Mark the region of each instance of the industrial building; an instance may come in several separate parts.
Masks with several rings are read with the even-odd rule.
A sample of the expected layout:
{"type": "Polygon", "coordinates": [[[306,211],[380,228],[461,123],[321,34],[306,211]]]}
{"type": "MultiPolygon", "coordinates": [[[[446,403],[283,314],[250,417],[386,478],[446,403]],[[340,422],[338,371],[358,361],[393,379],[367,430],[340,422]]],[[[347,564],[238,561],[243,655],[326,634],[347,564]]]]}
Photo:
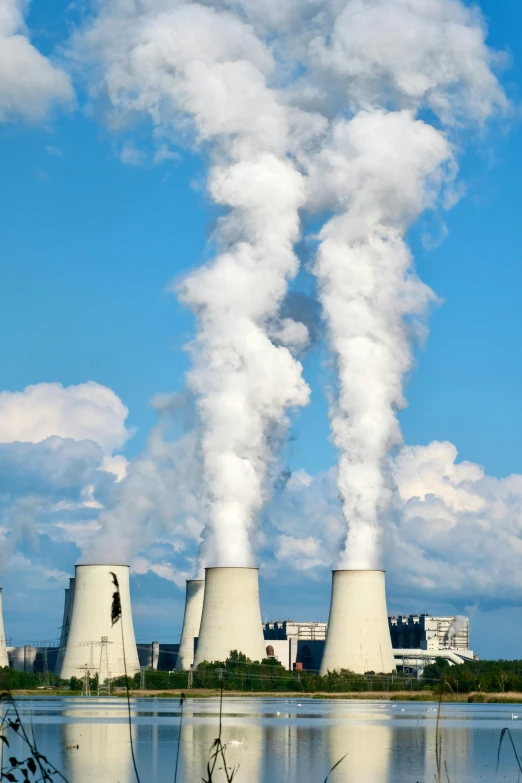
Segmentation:
{"type": "Polygon", "coordinates": [[[318,671],[320,667],[326,636],[327,624],[323,622],[297,622],[289,620],[268,622],[263,623],[263,631],[266,647],[266,657],[274,657],[288,670],[299,668],[318,671]]]}
{"type": "Polygon", "coordinates": [[[409,668],[421,668],[434,661],[438,657],[446,658],[451,664],[457,664],[467,660],[474,660],[476,657],[470,647],[469,618],[458,616],[443,616],[435,617],[423,612],[423,614],[401,615],[388,617],[388,621],[394,656],[398,665],[409,668]]]}

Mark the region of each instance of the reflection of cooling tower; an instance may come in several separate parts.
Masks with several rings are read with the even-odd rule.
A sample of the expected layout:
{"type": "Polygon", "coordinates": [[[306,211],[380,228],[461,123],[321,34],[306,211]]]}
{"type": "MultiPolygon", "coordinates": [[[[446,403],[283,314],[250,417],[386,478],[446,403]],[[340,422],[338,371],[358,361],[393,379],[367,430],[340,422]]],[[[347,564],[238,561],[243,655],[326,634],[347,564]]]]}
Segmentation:
{"type": "Polygon", "coordinates": [[[194,661],[194,639],[199,636],[202,612],[205,580],[186,580],[186,597],[182,631],[179,650],[176,665],[176,669],[190,669],[194,661]]]}
{"type": "Polygon", "coordinates": [[[359,674],[370,671],[387,673],[395,670],[395,666],[388,624],[385,591],[384,571],[376,570],[333,570],[332,593],[327,635],[320,672],[323,677],[328,671],[347,669],[359,674]]]}
{"type": "Polygon", "coordinates": [[[74,597],[68,637],[60,674],[63,679],[68,679],[73,676],[80,677],[79,667],[90,664],[92,655],[94,672],[98,671],[100,660],[100,649],[99,645],[102,637],[107,637],[108,670],[110,677],[118,677],[125,673],[122,639],[122,625],[125,645],[125,660],[127,672],[130,677],[140,670],[133,626],[129,582],[129,567],[121,565],[78,565],[76,571],[74,597]],[[119,584],[121,601],[122,617],[115,625],[111,627],[111,608],[114,589],[111,572],[116,574],[119,584]]]}
{"type": "MultiPolygon", "coordinates": [[[[238,783],[257,783],[261,781],[264,726],[251,722],[242,722],[241,708],[238,708],[234,718],[226,716],[222,733],[226,766],[230,774],[233,769],[238,769],[234,779],[238,783]]],[[[219,732],[219,718],[217,713],[202,716],[198,707],[197,717],[186,709],[184,713],[184,723],[181,735],[181,756],[182,780],[186,783],[192,783],[207,779],[207,765],[213,752],[213,744],[219,732]]],[[[226,783],[227,779],[225,772],[223,759],[220,755],[214,765],[211,761],[212,783],[226,783]]]]}
{"type": "MultiPolygon", "coordinates": [[[[72,783],[92,783],[96,780],[100,783],[130,783],[133,779],[133,773],[128,724],[124,721],[114,723],[114,710],[102,710],[86,714],[84,710],[65,711],[65,716],[69,721],[71,717],[79,718],[82,722],[68,722],[63,727],[63,744],[65,748],[65,777],[72,783]]],[[[136,727],[132,726],[133,740],[136,741],[136,727]]]]}
{"type": "Polygon", "coordinates": [[[195,660],[195,666],[204,661],[225,661],[232,650],[237,650],[253,660],[262,660],[265,656],[265,650],[260,611],[258,581],[258,570],[254,568],[230,567],[215,567],[205,569],[205,588],[201,624],[195,660]]]}
{"type": "Polygon", "coordinates": [[[367,724],[359,723],[362,716],[358,713],[356,722],[348,719],[345,724],[339,723],[328,727],[329,765],[331,769],[340,759],[346,756],[336,769],[331,776],[332,783],[336,781],[347,783],[387,783],[390,777],[390,769],[392,734],[391,726],[377,725],[372,721],[367,724]]]}
{"type": "Polygon", "coordinates": [[[0,587],[0,667],[5,667],[9,666],[6,642],[3,619],[2,591],[0,587]]]}
{"type": "Polygon", "coordinates": [[[74,599],[74,587],[75,579],[70,577],[70,587],[65,589],[64,612],[62,625],[61,629],[60,644],[55,667],[55,673],[59,674],[62,666],[69,630],[72,612],[72,608],[74,599]]]}

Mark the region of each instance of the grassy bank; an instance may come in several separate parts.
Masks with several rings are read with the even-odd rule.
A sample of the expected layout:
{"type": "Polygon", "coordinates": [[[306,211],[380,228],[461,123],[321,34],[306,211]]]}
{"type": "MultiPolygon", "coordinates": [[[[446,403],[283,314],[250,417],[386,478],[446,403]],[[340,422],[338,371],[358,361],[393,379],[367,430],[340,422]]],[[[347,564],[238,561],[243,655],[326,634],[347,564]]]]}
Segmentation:
{"type": "MultiPolygon", "coordinates": [[[[426,701],[438,702],[439,694],[436,690],[410,691],[349,691],[340,693],[291,691],[282,692],[266,691],[257,691],[253,692],[228,690],[223,693],[223,699],[241,697],[248,698],[303,699],[366,700],[421,702],[426,701]]],[[[445,692],[443,700],[446,703],[479,703],[522,704],[522,692],[497,692],[487,693],[479,692],[458,694],[445,692]]],[[[188,690],[176,689],[167,690],[163,689],[130,690],[131,698],[179,698],[183,692],[188,698],[212,698],[219,697],[219,689],[192,689],[188,690]]],[[[12,692],[14,696],[24,697],[81,697],[81,691],[59,690],[18,689],[12,692]]],[[[119,698],[125,696],[124,689],[117,688],[112,695],[119,698]]]]}

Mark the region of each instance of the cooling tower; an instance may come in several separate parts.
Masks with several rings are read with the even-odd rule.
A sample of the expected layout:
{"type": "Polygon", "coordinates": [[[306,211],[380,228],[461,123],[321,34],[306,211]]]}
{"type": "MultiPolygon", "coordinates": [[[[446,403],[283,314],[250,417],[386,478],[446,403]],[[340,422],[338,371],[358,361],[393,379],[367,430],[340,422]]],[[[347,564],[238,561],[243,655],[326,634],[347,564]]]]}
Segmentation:
{"type": "Polygon", "coordinates": [[[76,569],[74,595],[68,636],[60,674],[61,678],[81,677],[80,667],[87,665],[91,667],[91,676],[98,672],[100,665],[102,637],[107,637],[107,658],[103,663],[102,674],[107,672],[111,678],[124,675],[125,671],[123,652],[125,648],[125,661],[128,676],[132,676],[140,669],[133,626],[129,582],[129,567],[121,565],[78,565],[76,569]],[[119,584],[121,601],[122,617],[115,625],[111,627],[111,608],[113,595],[115,588],[112,581],[111,572],[116,574],[119,584]],[[125,647],[122,643],[122,626],[125,647]]]}
{"type": "Polygon", "coordinates": [[[182,632],[176,665],[176,669],[190,669],[194,661],[194,639],[199,636],[202,613],[205,583],[204,580],[194,580],[186,580],[186,596],[182,632]]]}
{"type": "Polygon", "coordinates": [[[333,570],[332,592],[327,634],[320,673],[323,677],[329,671],[348,669],[360,675],[368,671],[387,673],[394,671],[395,667],[387,616],[384,571],[378,570],[333,570]]]}
{"type": "Polygon", "coordinates": [[[75,579],[70,577],[70,587],[65,589],[64,609],[60,640],[60,644],[54,671],[58,675],[62,666],[69,630],[74,598],[74,587],[75,579]]]}
{"type": "Polygon", "coordinates": [[[9,665],[6,642],[3,619],[2,589],[0,587],[0,667],[8,667],[9,665]]]}
{"type": "Polygon", "coordinates": [[[262,627],[260,610],[257,568],[229,567],[205,568],[205,585],[201,624],[194,664],[195,666],[204,661],[226,661],[231,650],[237,650],[252,660],[261,661],[266,655],[262,627]]]}

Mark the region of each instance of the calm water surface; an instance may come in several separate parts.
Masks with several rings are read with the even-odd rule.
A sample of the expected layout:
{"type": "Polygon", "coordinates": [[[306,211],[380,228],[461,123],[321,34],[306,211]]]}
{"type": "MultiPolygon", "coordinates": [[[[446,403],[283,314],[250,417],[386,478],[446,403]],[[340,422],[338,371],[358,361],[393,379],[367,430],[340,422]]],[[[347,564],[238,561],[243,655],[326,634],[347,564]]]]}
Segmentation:
{"type": "MultiPolygon", "coordinates": [[[[346,753],[346,758],[330,776],[330,783],[433,783],[435,770],[436,709],[432,703],[393,703],[374,701],[339,701],[273,698],[226,699],[223,711],[223,740],[228,742],[227,758],[231,765],[239,765],[235,783],[322,783],[330,767],[346,753]]],[[[134,783],[125,701],[119,698],[63,699],[45,698],[19,701],[24,723],[33,730],[40,750],[61,770],[70,783],[134,783]],[[68,745],[79,745],[79,749],[67,749],[68,745]]],[[[522,705],[444,704],[441,737],[451,783],[470,783],[478,781],[520,781],[512,748],[503,747],[499,771],[495,772],[498,741],[502,727],[509,727],[518,750],[522,755],[522,705]]],[[[133,734],[141,783],[173,783],[179,728],[179,701],[167,699],[142,699],[132,702],[133,734]]],[[[201,783],[211,745],[218,732],[219,699],[190,699],[185,703],[180,748],[179,783],[201,783]]],[[[216,775],[216,783],[224,783],[223,773],[216,775]]]]}

